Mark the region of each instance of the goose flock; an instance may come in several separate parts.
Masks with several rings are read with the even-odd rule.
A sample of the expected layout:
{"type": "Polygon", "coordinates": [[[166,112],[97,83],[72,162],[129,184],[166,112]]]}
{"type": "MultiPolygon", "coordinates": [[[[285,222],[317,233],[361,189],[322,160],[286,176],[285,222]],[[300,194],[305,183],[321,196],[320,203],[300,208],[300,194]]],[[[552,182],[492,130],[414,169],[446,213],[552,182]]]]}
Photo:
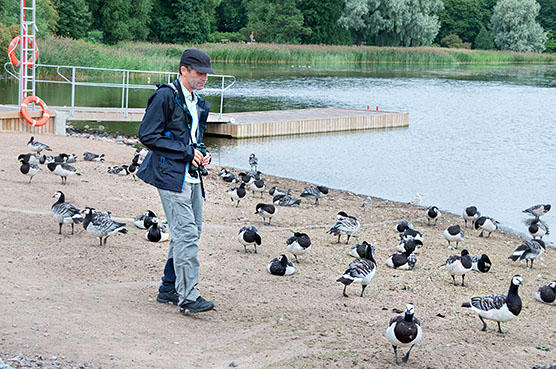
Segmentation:
{"type": "MultiPolygon", "coordinates": [[[[255,206],[255,214],[263,219],[240,227],[236,240],[243,246],[245,257],[258,258],[249,252],[250,248],[258,255],[257,247],[262,247],[262,254],[266,249],[262,242],[266,232],[281,226],[280,220],[286,210],[277,207],[307,207],[320,212],[319,201],[332,202],[329,187],[306,185],[304,191],[296,195],[292,189],[273,186],[268,189],[263,173],[258,170],[258,159],[253,153],[249,158],[250,171],[236,174],[225,168],[220,169],[219,176],[225,183],[233,184],[226,192],[236,208],[246,206],[239,201],[252,196],[263,199],[267,191],[272,201],[262,201],[255,206]]],[[[385,259],[375,258],[376,246],[366,240],[349,247],[347,252],[354,258],[343,272],[338,270],[336,282],[343,287],[342,296],[348,297],[347,288],[354,283],[362,286],[359,297],[363,298],[366,288],[370,286],[366,299],[373,291],[373,279],[377,277],[378,262],[392,269],[406,271],[397,274],[417,273],[429,254],[441,250],[426,242],[423,229],[417,229],[409,219],[402,219],[395,224],[395,241],[390,246],[397,251],[385,259]],[[416,255],[420,248],[421,252],[419,265],[416,255]]],[[[462,241],[466,247],[461,253],[449,256],[444,265],[445,269],[443,280],[451,285],[466,287],[465,276],[474,271],[468,281],[470,290],[483,273],[490,273],[493,263],[487,254],[473,256],[468,252],[470,240],[464,237],[465,233],[481,232],[475,236],[488,238],[499,229],[499,223],[493,218],[481,215],[476,206],[465,207],[461,219],[464,225],[453,224],[442,230],[436,226],[444,220],[438,206],[428,206],[421,215],[431,229],[447,241],[449,249],[457,249],[462,241]],[[455,278],[461,276],[461,285],[455,278]],[[468,222],[473,230],[467,230],[468,222]]],[[[126,224],[112,219],[110,212],[97,210],[90,206],[80,208],[66,201],[66,196],[61,190],[53,194],[57,201],[50,207],[61,234],[64,224],[70,224],[74,235],[74,224],[81,224],[88,234],[99,239],[99,246],[105,246],[110,236],[127,233],[126,224]]],[[[516,274],[509,280],[510,286],[507,294],[501,294],[493,289],[492,294],[479,297],[464,296],[466,288],[454,288],[454,295],[462,294],[458,306],[468,308],[478,315],[483,324],[482,331],[488,329],[485,320],[497,321],[499,333],[503,333],[500,323],[507,322],[517,318],[522,310],[522,301],[517,289],[525,283],[520,275],[516,274]]],[[[304,261],[320,246],[312,243],[310,233],[317,230],[300,227],[282,240],[284,252],[269,261],[265,268],[270,274],[278,276],[293,276],[297,269],[308,268],[311,264],[304,261]]],[[[32,139],[28,142],[29,153],[20,155],[21,173],[29,177],[28,184],[40,170],[40,165],[45,165],[53,173],[62,178],[62,184],[67,184],[68,177],[80,174],[75,167],[67,164],[76,160],[75,154],[59,154],[55,156],[39,156],[42,151],[53,151],[49,146],[32,139]]],[[[399,366],[398,347],[410,347],[401,360],[405,364],[413,347],[421,341],[423,334],[420,321],[414,316],[415,304],[407,303],[405,314],[392,317],[386,331],[386,339],[394,348],[395,361],[399,366]]],[[[551,208],[549,204],[532,206],[522,212],[535,218],[530,223],[528,230],[532,238],[519,245],[508,258],[512,261],[525,260],[526,264],[514,268],[533,268],[533,262],[547,249],[542,237],[550,232],[541,219],[551,208]]],[[[347,209],[335,213],[335,222],[321,231],[336,237],[329,244],[339,243],[345,234],[345,244],[349,245],[351,237],[359,241],[358,232],[367,226],[347,209]]],[[[150,210],[133,218],[135,226],[144,230],[144,238],[150,242],[165,242],[171,237],[165,224],[150,210]]],[[[146,154],[137,150],[129,164],[110,167],[104,173],[120,176],[133,175],[146,154]]],[[[535,297],[539,302],[549,305],[556,305],[556,281],[538,287],[535,297]]],[[[104,155],[84,152],[83,161],[96,162],[98,166],[105,160],[104,155]]],[[[363,202],[360,211],[372,212],[373,206],[372,199],[368,196],[363,202]]],[[[411,203],[419,204],[423,195],[419,194],[411,203]]],[[[418,225],[425,225],[420,219],[411,219],[418,225]]],[[[387,267],[378,274],[389,273],[387,267]]]]}

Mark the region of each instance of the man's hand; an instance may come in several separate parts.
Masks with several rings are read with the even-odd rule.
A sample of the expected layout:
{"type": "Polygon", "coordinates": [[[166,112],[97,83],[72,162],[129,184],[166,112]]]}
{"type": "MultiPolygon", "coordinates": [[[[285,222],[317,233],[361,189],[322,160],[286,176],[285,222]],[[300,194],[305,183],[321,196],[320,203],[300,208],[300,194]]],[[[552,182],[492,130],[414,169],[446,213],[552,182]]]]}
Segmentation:
{"type": "Polygon", "coordinates": [[[210,153],[206,152],[208,153],[203,157],[202,162],[203,167],[207,168],[211,161],[211,157],[210,153]]]}
{"type": "Polygon", "coordinates": [[[198,167],[199,165],[203,163],[203,156],[201,152],[195,149],[194,150],[194,157],[191,163],[194,167],[198,167]]]}

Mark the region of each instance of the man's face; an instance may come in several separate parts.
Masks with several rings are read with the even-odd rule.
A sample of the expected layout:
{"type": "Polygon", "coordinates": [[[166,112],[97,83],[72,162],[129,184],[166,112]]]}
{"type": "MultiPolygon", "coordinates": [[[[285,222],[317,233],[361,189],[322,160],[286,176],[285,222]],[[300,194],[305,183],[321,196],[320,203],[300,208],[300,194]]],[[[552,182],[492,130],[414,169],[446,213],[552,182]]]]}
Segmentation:
{"type": "Polygon", "coordinates": [[[194,90],[199,90],[203,89],[208,79],[208,73],[198,73],[193,67],[189,72],[185,66],[181,66],[180,71],[181,69],[181,80],[184,86],[190,93],[194,90]]]}

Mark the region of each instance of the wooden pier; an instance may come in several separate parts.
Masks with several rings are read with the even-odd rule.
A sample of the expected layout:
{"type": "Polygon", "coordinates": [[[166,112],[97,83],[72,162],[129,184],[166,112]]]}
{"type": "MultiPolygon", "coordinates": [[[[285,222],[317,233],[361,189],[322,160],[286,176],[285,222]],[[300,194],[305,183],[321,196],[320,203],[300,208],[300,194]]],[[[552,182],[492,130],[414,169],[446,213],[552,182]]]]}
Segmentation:
{"type": "MultiPolygon", "coordinates": [[[[209,114],[206,134],[213,135],[240,138],[292,135],[360,130],[405,127],[409,126],[409,113],[379,111],[338,108],[316,108],[309,109],[270,111],[231,113],[225,114],[221,117],[213,113],[209,114]]],[[[89,108],[75,107],[73,117],[68,117],[71,109],[67,107],[48,107],[56,114],[56,127],[47,127],[54,125],[54,119],[41,129],[32,127],[18,118],[18,106],[1,105],[0,112],[1,130],[10,130],[36,132],[49,132],[60,133],[65,132],[65,120],[104,122],[102,121],[118,121],[141,122],[145,109],[128,109],[126,118],[121,108],[89,108]]],[[[40,117],[40,110],[32,112],[40,117]]]]}

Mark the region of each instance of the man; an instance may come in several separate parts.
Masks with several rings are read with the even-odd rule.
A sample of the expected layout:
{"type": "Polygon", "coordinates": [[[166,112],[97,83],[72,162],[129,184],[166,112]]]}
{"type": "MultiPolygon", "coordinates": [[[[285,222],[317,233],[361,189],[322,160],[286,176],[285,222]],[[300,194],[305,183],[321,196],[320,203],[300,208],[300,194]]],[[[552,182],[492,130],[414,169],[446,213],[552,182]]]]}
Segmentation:
{"type": "Polygon", "coordinates": [[[157,91],[149,98],[145,114],[139,129],[139,139],[150,150],[136,175],[147,183],[157,187],[172,237],[169,248],[168,257],[158,294],[157,301],[179,305],[181,313],[196,313],[210,310],[214,307],[213,303],[202,298],[196,286],[199,278],[198,244],[202,226],[202,212],[204,192],[202,182],[203,168],[210,163],[210,153],[204,154],[195,148],[202,142],[211,103],[201,98],[195,91],[202,89],[207,81],[207,73],[214,73],[208,55],[199,49],[187,49],[182,54],[179,67],[179,78],[171,84],[159,85],[157,91]]]}

